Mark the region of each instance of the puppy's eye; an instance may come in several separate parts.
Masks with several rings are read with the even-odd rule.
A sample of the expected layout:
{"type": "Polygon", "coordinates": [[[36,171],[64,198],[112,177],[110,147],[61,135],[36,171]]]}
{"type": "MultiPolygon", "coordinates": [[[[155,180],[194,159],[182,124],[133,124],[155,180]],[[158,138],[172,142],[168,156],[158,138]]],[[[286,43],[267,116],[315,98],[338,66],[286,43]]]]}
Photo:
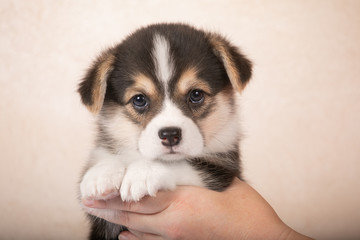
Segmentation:
{"type": "Polygon", "coordinates": [[[191,103],[198,104],[203,102],[204,100],[204,92],[202,90],[194,89],[196,90],[192,90],[189,95],[189,100],[191,103]]]}
{"type": "Polygon", "coordinates": [[[146,97],[147,96],[141,95],[143,94],[137,94],[139,95],[135,95],[132,99],[132,103],[135,108],[139,110],[141,110],[145,109],[148,105],[148,101],[146,97]]]}

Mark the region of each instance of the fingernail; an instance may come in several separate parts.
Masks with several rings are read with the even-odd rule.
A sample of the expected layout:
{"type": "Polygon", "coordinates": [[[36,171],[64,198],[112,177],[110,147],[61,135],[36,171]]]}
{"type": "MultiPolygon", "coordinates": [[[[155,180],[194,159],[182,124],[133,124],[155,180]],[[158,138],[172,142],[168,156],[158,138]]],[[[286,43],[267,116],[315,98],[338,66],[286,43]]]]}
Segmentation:
{"type": "Polygon", "coordinates": [[[119,240],[128,240],[129,239],[127,235],[128,234],[121,233],[118,237],[119,240]]]}
{"type": "Polygon", "coordinates": [[[83,204],[89,207],[93,206],[94,204],[94,199],[89,198],[85,198],[84,200],[83,198],[83,204]]]}

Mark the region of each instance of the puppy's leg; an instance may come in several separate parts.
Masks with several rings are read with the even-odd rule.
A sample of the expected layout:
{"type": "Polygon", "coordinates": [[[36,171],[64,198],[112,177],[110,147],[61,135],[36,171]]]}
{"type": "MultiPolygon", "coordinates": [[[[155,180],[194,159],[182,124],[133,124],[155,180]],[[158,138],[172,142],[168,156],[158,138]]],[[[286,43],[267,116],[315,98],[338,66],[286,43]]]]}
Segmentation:
{"type": "MultiPolygon", "coordinates": [[[[101,199],[109,199],[116,196],[119,196],[119,191],[121,182],[123,178],[125,171],[125,167],[119,158],[120,157],[110,153],[102,148],[97,148],[93,150],[88,166],[90,166],[85,173],[80,184],[80,193],[82,199],[86,198],[101,199]]],[[[98,211],[101,215],[114,214],[109,210],[102,210],[88,209],[84,206],[87,212],[91,212],[98,211]]]]}
{"type": "Polygon", "coordinates": [[[102,148],[96,148],[93,152],[89,164],[90,166],[85,173],[80,184],[80,192],[82,198],[107,199],[114,197],[119,195],[119,191],[120,187],[125,171],[125,166],[120,156],[109,153],[108,151],[102,148]]]}
{"type": "MultiPolygon", "coordinates": [[[[119,195],[119,190],[125,171],[125,166],[123,156],[118,156],[110,153],[106,150],[102,148],[95,148],[93,151],[87,168],[82,178],[80,185],[81,198],[108,199],[119,195]]],[[[108,222],[100,218],[90,215],[92,213],[98,212],[97,215],[103,216],[116,214],[114,211],[106,209],[103,210],[87,208],[86,211],[90,213],[88,216],[91,222],[91,231],[89,237],[90,240],[101,240],[99,239],[113,240],[117,239],[120,232],[127,229],[125,227],[108,222]]]]}
{"type": "Polygon", "coordinates": [[[149,160],[147,161],[137,161],[129,165],[123,180],[120,190],[121,198],[126,201],[138,201],[146,195],[155,196],[159,190],[174,190],[177,185],[192,185],[203,186],[203,182],[198,172],[193,169],[188,163],[184,161],[177,163],[167,163],[149,160]]]}

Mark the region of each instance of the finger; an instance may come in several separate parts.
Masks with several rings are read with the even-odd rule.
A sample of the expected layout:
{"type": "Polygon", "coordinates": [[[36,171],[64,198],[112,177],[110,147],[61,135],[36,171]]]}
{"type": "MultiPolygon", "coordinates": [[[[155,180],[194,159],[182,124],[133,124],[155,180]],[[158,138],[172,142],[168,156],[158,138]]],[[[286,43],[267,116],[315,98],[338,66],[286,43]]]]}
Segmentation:
{"type": "Polygon", "coordinates": [[[117,224],[119,224],[120,221],[119,216],[121,216],[121,212],[116,210],[106,209],[99,209],[84,207],[86,208],[83,208],[87,213],[94,216],[108,221],[117,224]]]}
{"type": "Polygon", "coordinates": [[[167,208],[170,204],[174,196],[174,192],[158,192],[156,197],[146,196],[138,202],[130,202],[122,201],[120,197],[118,197],[106,200],[98,200],[87,198],[88,199],[83,199],[83,203],[86,207],[102,209],[110,209],[124,211],[132,212],[142,214],[155,214],[160,212],[167,208]]]}
{"type": "Polygon", "coordinates": [[[115,222],[117,224],[125,226],[135,232],[140,233],[144,233],[151,234],[160,235],[160,231],[161,227],[163,224],[164,219],[158,216],[160,215],[156,214],[154,215],[140,214],[136,213],[119,211],[116,217],[115,222]]]}
{"type": "Polygon", "coordinates": [[[119,240],[138,240],[142,239],[138,237],[134,234],[128,231],[124,231],[123,233],[122,231],[118,237],[119,240]]]}
{"type": "Polygon", "coordinates": [[[119,240],[126,239],[133,240],[137,239],[146,240],[159,240],[163,238],[161,236],[147,233],[144,233],[137,231],[129,229],[129,232],[122,232],[119,236],[119,240]]]}
{"type": "Polygon", "coordinates": [[[159,231],[163,223],[163,219],[156,214],[154,215],[145,214],[141,214],[109,209],[103,209],[87,208],[83,208],[86,212],[92,215],[100,218],[112,223],[124,226],[135,231],[142,232],[150,233],[159,235],[159,231]]]}

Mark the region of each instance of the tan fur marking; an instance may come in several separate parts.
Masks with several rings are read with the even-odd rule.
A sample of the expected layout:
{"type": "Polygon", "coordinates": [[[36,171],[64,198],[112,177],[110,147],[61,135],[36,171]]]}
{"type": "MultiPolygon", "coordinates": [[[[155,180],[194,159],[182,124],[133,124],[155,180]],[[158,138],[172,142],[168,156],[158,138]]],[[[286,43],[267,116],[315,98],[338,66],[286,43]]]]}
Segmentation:
{"type": "Polygon", "coordinates": [[[234,88],[235,89],[240,92],[244,89],[245,85],[241,83],[240,74],[236,68],[236,67],[230,53],[229,53],[227,44],[222,37],[218,36],[212,33],[209,37],[210,41],[214,48],[216,56],[217,54],[222,60],[225,68],[231,82],[234,88]]]}
{"type": "Polygon", "coordinates": [[[233,89],[230,88],[225,91],[221,92],[215,96],[215,101],[217,104],[217,106],[215,110],[207,117],[199,121],[199,126],[204,134],[204,137],[205,143],[209,143],[214,136],[220,129],[224,127],[224,125],[228,122],[228,118],[227,117],[231,111],[231,110],[228,105],[232,102],[233,94],[233,89]]]}
{"type": "Polygon", "coordinates": [[[114,63],[115,57],[111,52],[107,52],[101,56],[99,60],[100,62],[99,66],[96,71],[97,72],[92,93],[92,97],[93,103],[92,105],[87,105],[88,109],[93,113],[96,114],[101,110],[103,103],[104,100],[107,83],[106,82],[108,75],[108,73],[113,69],[112,64],[114,63]]]}
{"type": "Polygon", "coordinates": [[[181,76],[178,82],[178,88],[179,92],[183,95],[187,95],[190,90],[195,89],[199,89],[209,94],[211,93],[211,89],[208,83],[197,77],[196,69],[192,68],[186,70],[181,76]]]}
{"type": "Polygon", "coordinates": [[[157,95],[157,92],[156,87],[152,80],[144,75],[145,74],[138,74],[133,77],[135,83],[126,91],[124,97],[126,102],[130,100],[131,98],[137,94],[144,94],[150,98],[157,95]]]}

